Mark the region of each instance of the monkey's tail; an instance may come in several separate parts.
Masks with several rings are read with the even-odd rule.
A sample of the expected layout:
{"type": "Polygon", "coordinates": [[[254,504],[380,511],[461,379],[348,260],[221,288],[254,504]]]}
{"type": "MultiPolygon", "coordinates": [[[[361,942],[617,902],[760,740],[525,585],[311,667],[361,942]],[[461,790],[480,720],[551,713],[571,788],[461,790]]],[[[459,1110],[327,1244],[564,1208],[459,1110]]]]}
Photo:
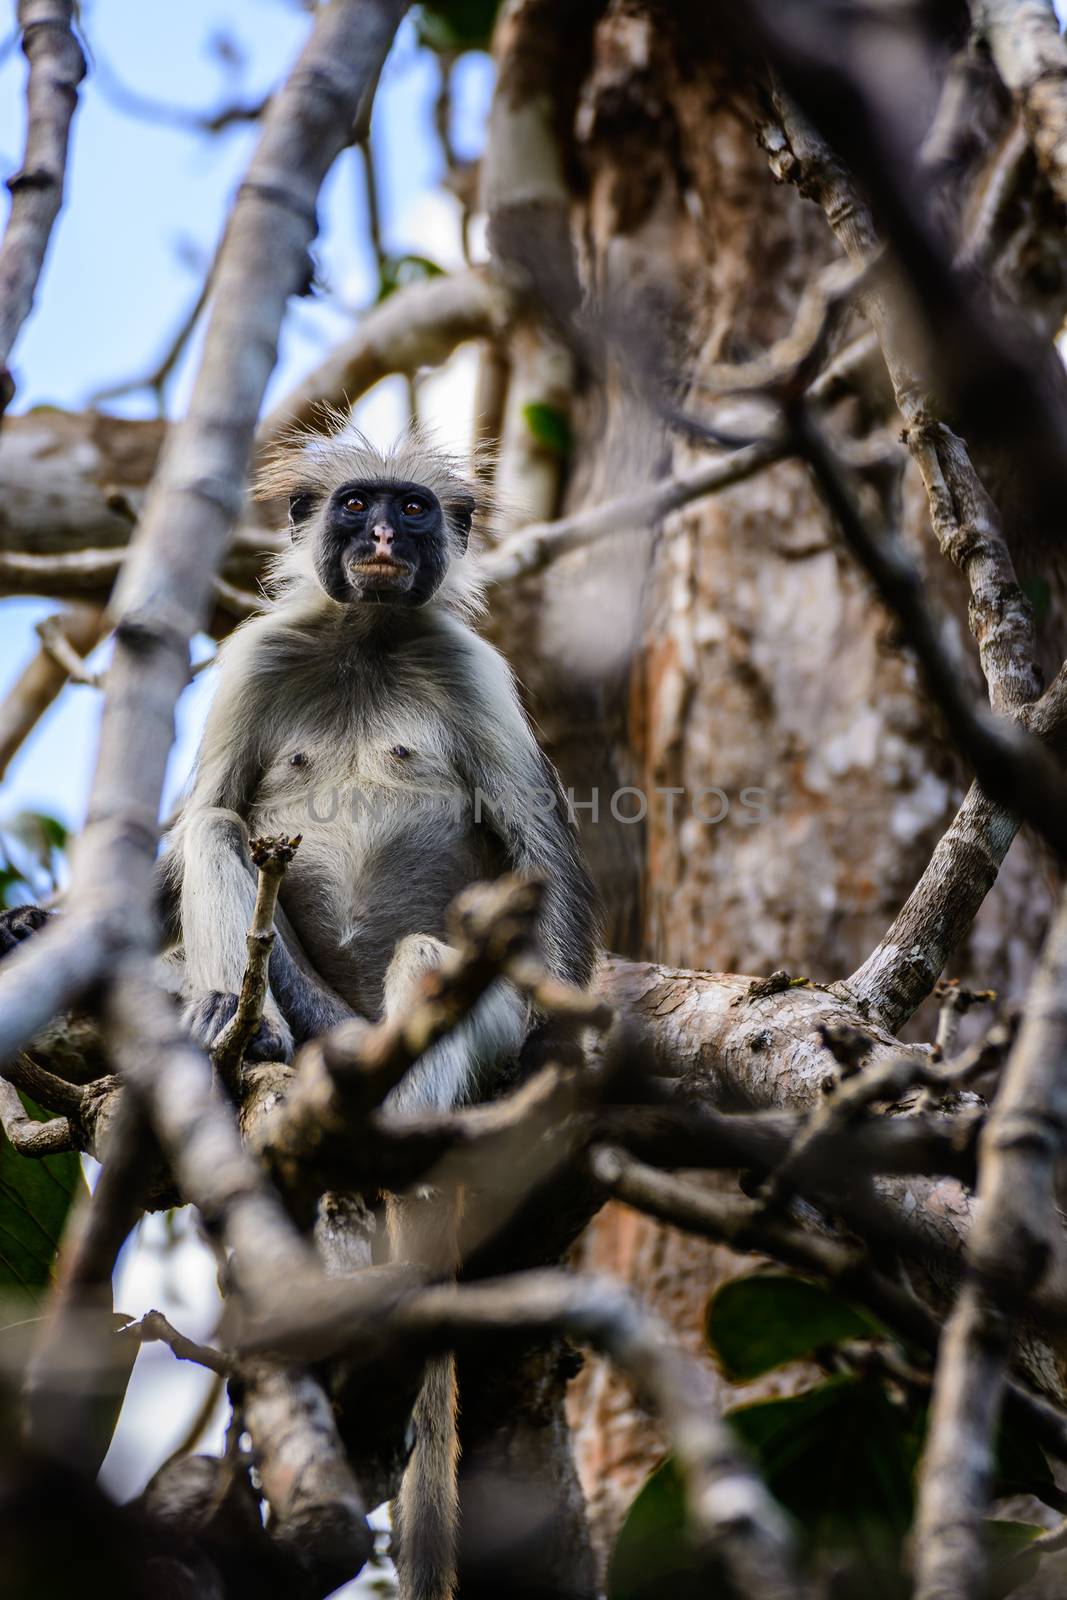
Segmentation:
{"type": "Polygon", "coordinates": [[[392,1511],[399,1600],[452,1600],[455,1593],[459,1503],[457,1477],[459,1450],[457,1420],[457,1390],[454,1358],[451,1352],[431,1358],[426,1367],[422,1386],[413,1411],[414,1443],[392,1511]]]}

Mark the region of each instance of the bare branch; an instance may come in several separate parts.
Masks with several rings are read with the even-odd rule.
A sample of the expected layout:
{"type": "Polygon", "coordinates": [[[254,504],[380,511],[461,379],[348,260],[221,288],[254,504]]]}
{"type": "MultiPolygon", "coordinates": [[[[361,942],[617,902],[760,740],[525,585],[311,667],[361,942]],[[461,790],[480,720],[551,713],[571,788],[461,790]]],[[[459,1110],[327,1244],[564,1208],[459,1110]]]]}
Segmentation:
{"type": "Polygon", "coordinates": [[[214,260],[212,260],[199,288],[196,298],[182,317],[156,364],[143,375],[99,389],[90,396],[86,404],[96,409],[106,402],[139,390],[149,390],[155,397],[160,417],[164,415],[166,385],[174,371],[207,305],[214,279],[214,260]]]}
{"type": "Polygon", "coordinates": [[[481,567],[491,582],[508,582],[538,571],[565,553],[629,529],[644,529],[685,505],[749,479],[790,452],[785,441],[775,440],[750,444],[728,456],[660,481],[650,487],[555,521],[526,526],[486,554],[481,567]]]}
{"type": "Polygon", "coordinates": [[[117,110],[132,117],[199,135],[216,135],[231,128],[259,121],[271,99],[269,94],[254,101],[224,103],[212,111],[171,104],[139,93],[125,84],[98,51],[94,50],[94,67],[96,81],[106,97],[117,110]]]}
{"type": "Polygon", "coordinates": [[[44,619],[35,625],[35,630],[41,642],[42,649],[51,657],[71,681],[88,687],[99,688],[103,680],[103,674],[90,672],[83,658],[75,648],[63,626],[64,618],[55,616],[44,619]]]}
{"type": "Polygon", "coordinates": [[[1051,0],[974,0],[975,23],[988,43],[1000,75],[1021,106],[1024,121],[1037,157],[1060,199],[1067,201],[1067,47],[1061,34],[1058,16],[1051,0]]]}
{"type": "Polygon", "coordinates": [[[273,1539],[319,1573],[324,1591],[329,1592],[357,1574],[371,1552],[373,1537],[337,1432],[333,1411],[319,1383],[301,1367],[251,1359],[240,1366],[243,1419],[253,1442],[255,1464],[271,1511],[270,1531],[273,1539]]]}
{"type": "Polygon", "coordinates": [[[233,1363],[219,1350],[199,1343],[180,1333],[159,1310],[150,1310],[138,1321],[119,1331],[134,1334],[142,1343],[162,1342],[169,1348],[177,1359],[185,1360],[204,1367],[220,1376],[227,1376],[233,1369],[233,1363]]]}
{"type": "Polygon", "coordinates": [[[7,1079],[0,1079],[0,1124],[13,1149],[21,1155],[31,1158],[41,1158],[75,1149],[70,1122],[64,1117],[54,1118],[46,1122],[34,1119],[27,1113],[15,1088],[7,1079]]]}
{"type": "Polygon", "coordinates": [[[783,1597],[799,1594],[791,1573],[790,1537],[782,1514],[744,1458],[728,1428],[719,1418],[708,1376],[700,1364],[677,1349],[666,1330],[623,1291],[609,1281],[554,1272],[518,1273],[501,1280],[409,1290],[371,1321],[367,1316],[368,1297],[362,1284],[335,1281],[308,1315],[279,1313],[260,1326],[239,1330],[238,1347],[305,1348],[321,1329],[356,1352],[368,1340],[377,1345],[384,1333],[434,1350],[503,1339],[565,1335],[592,1346],[610,1358],[654,1407],[670,1435],[675,1457],[685,1479],[691,1525],[705,1552],[717,1551],[726,1560],[742,1595],[783,1597]]]}
{"type": "MultiPolygon", "coordinates": [[[[906,432],[905,437],[926,486],[934,532],[942,552],[961,569],[972,591],[970,618],[994,710],[1004,710],[1036,700],[1042,689],[1031,608],[1020,588],[997,513],[971,462],[966,446],[938,417],[921,377],[913,368],[899,330],[903,308],[890,302],[883,272],[860,294],[863,307],[879,340],[906,432]]],[[[782,128],[765,127],[763,137],[774,170],[820,204],[855,270],[862,271],[876,259],[880,247],[872,219],[846,170],[797,110],[781,100],[782,128]]]]}
{"type": "Polygon", "coordinates": [[[77,102],[77,89],[85,73],[85,60],[72,28],[73,0],[19,0],[18,17],[23,49],[29,64],[27,91],[27,130],[22,166],[7,182],[13,199],[0,248],[0,416],[15,392],[8,364],[16,338],[31,309],[55,220],[62,204],[70,125],[77,102]]]}
{"type": "Polygon", "coordinates": [[[970,701],[924,602],[917,572],[897,541],[891,547],[868,525],[843,463],[837,460],[807,409],[799,403],[792,413],[795,449],[809,463],[816,481],[849,546],[875,584],[883,601],[896,613],[924,671],[929,688],[960,749],[973,766],[986,792],[1033,823],[1060,854],[1067,855],[1067,791],[1060,771],[1043,746],[1012,723],[990,717],[970,701]]]}
{"type": "Polygon", "coordinates": [[[275,837],[252,840],[250,847],[252,860],[258,871],[257,893],[252,920],[247,936],[248,959],[234,1016],[221,1032],[212,1050],[212,1061],[221,1081],[238,1097],[240,1072],[245,1050],[260,1027],[268,984],[269,959],[275,940],[274,919],[281,882],[300,842],[300,835],[291,838],[275,837]]]}
{"type": "MultiPolygon", "coordinates": [[[[209,1231],[233,1252],[231,1267],[237,1290],[254,1305],[284,1281],[294,1295],[315,1277],[311,1254],[242,1142],[230,1114],[214,1091],[208,1061],[180,1030],[171,1005],[159,992],[152,969],[128,963],[113,978],[105,1003],[108,1036],[119,1068],[152,1122],[186,1199],[196,1204],[209,1231]]],[[[274,1513],[273,1537],[338,1573],[333,1586],[360,1571],[372,1542],[363,1506],[327,1401],[316,1379],[298,1368],[281,1370],[259,1361],[245,1371],[244,1422],[252,1436],[265,1493],[274,1513]]]]}
{"type": "Polygon", "coordinates": [[[981,1137],[977,1212],[969,1246],[967,1279],[947,1323],[935,1377],[929,1433],[923,1463],[917,1525],[917,1598],[929,1600],[946,1593],[977,1597],[982,1585],[987,1558],[981,1534],[993,1466],[993,1447],[1014,1329],[1028,1296],[1045,1271],[1053,1251],[1053,1231],[1062,1228],[1055,1202],[1055,1174],[1067,1140],[1067,1090],[1063,1068],[1067,1047],[1067,895],[1052,926],[994,1106],[981,1137]]]}

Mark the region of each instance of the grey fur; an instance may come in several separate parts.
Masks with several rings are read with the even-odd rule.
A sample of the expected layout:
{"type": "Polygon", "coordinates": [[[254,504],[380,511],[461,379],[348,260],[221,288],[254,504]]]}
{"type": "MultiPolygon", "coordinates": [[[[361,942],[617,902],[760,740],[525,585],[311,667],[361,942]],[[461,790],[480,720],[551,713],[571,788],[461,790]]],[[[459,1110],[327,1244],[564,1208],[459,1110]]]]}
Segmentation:
{"type": "MultiPolygon", "coordinates": [[[[293,549],[278,565],[274,606],[241,626],[220,650],[219,683],[200,749],[192,790],[169,837],[162,865],[164,887],[185,951],[171,958],[190,1026],[210,1044],[242,979],[255,885],[248,849],[250,835],[301,833],[303,842],[283,881],[261,1047],[284,1052],[354,1013],[374,1019],[405,1005],[418,974],[442,959],[445,908],[461,887],[507,870],[540,874],[547,885],[540,933],[546,963],[557,976],[584,985],[595,969],[596,937],[592,890],[555,773],[538,748],[506,662],[469,625],[480,595],[475,562],[466,551],[466,522],[486,516],[483,498],[450,461],[417,437],[384,456],[334,416],[331,433],[293,442],[274,459],[264,491],[289,494],[295,522],[293,549]],[[328,525],[332,496],[358,482],[422,484],[443,510],[437,534],[442,582],[425,605],[345,604],[323,591],[315,554],[338,524],[328,525]]],[[[417,1442],[401,1494],[401,1594],[408,1600],[449,1595],[455,1527],[455,1400],[450,1357],[431,1362],[415,1419],[417,1442]]],[[[402,1109],[450,1106],[491,1090],[495,1072],[517,1055],[531,1024],[526,1004],[509,985],[498,981],[462,1028],[429,1051],[391,1096],[402,1109]]]]}
{"type": "MultiPolygon", "coordinates": [[[[301,526],[272,609],[244,623],[221,648],[218,688],[204,734],[191,792],[169,836],[162,872],[179,904],[188,1017],[208,1044],[204,997],[239,989],[255,887],[248,852],[249,834],[300,833],[304,840],[283,882],[265,1018],[288,1048],[349,1015],[380,1016],[403,974],[389,976],[390,962],[410,935],[442,937],[447,904],[464,885],[507,869],[541,873],[547,883],[541,934],[547,964],[561,978],[587,983],[595,961],[595,928],[590,884],[554,773],[536,744],[506,662],[464,621],[476,584],[455,574],[473,558],[455,555],[437,595],[421,607],[338,603],[321,591],[311,557],[325,512],[320,505],[301,526]]],[[[472,496],[446,459],[406,444],[392,458],[336,436],[310,449],[317,494],[328,492],[323,463],[331,462],[339,486],[365,477],[388,478],[393,460],[405,480],[422,464],[421,480],[445,501],[444,478],[472,496]]],[[[485,1047],[473,1046],[466,1072],[456,1067],[454,1042],[400,1091],[405,1104],[450,1105],[471,1096],[487,1066],[485,1047]]],[[[516,1048],[527,1028],[524,1011],[489,995],[480,1010],[493,1041],[516,1048]]],[[[303,452],[285,482],[298,487],[303,452]]],[[[284,480],[275,464],[270,487],[284,480]]]]}

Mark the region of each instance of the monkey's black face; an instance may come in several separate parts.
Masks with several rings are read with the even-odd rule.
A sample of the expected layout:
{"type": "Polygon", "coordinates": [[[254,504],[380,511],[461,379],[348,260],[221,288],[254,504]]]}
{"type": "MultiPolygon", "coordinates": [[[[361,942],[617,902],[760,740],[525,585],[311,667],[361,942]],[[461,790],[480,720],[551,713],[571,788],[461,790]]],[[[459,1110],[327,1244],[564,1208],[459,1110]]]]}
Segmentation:
{"type": "Polygon", "coordinates": [[[315,564],[324,590],[336,601],[414,606],[425,605],[443,581],[450,559],[448,532],[440,503],[432,492],[416,483],[355,483],[346,485],[334,493],[324,508],[322,534],[316,543],[315,564]]]}

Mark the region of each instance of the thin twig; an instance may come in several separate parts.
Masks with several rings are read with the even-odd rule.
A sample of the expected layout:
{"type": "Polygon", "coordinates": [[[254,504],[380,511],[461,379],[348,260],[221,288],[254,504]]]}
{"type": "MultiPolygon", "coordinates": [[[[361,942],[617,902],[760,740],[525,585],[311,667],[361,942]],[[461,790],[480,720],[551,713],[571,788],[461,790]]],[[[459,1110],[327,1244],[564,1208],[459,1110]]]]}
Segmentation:
{"type": "Polygon", "coordinates": [[[74,647],[63,625],[65,619],[61,616],[51,616],[35,624],[35,631],[40,639],[42,648],[56,663],[72,682],[93,688],[100,688],[103,682],[104,674],[90,671],[84,659],[74,647]]]}
{"type": "Polygon", "coordinates": [[[257,893],[252,920],[247,936],[248,958],[234,1015],[221,1032],[212,1049],[212,1061],[218,1076],[235,1097],[239,1099],[241,1067],[245,1051],[261,1025],[268,984],[269,959],[275,940],[274,919],[281,882],[301,841],[300,835],[265,837],[251,841],[250,848],[253,863],[258,869],[257,893]]]}
{"type": "Polygon", "coordinates": [[[681,507],[747,480],[790,453],[788,443],[778,440],[750,444],[726,457],[662,480],[648,488],[550,522],[527,525],[487,554],[481,568],[491,582],[506,583],[539,571],[562,555],[623,531],[650,527],[681,507]]]}
{"type": "Polygon", "coordinates": [[[226,1377],[233,1369],[233,1362],[222,1352],[213,1347],[201,1344],[180,1333],[159,1310],[149,1310],[142,1318],[121,1329],[121,1333],[135,1335],[141,1343],[160,1342],[166,1345],[177,1359],[188,1361],[206,1368],[219,1376],[226,1377]]]}

